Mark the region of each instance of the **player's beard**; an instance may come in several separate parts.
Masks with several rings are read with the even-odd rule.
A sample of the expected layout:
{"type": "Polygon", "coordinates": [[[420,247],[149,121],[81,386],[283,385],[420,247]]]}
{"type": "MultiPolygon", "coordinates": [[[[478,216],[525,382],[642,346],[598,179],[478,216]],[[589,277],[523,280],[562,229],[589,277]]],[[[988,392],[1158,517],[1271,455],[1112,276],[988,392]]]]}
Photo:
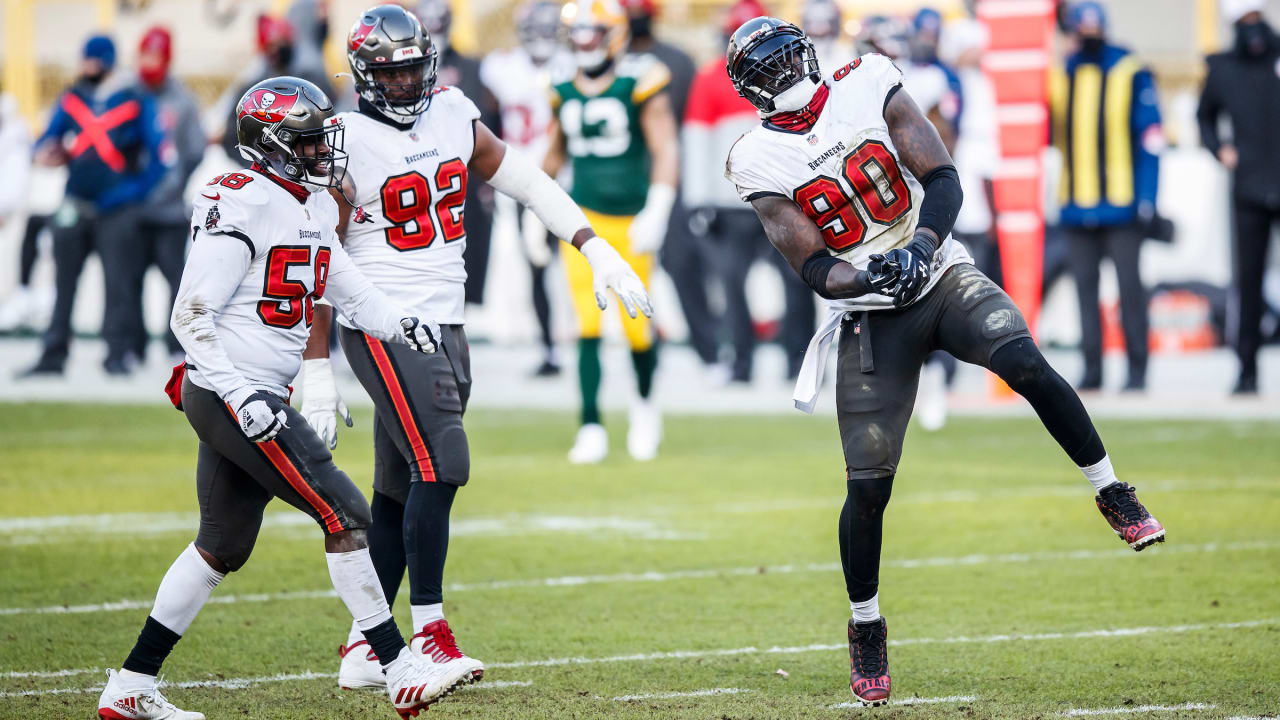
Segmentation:
{"type": "Polygon", "coordinates": [[[810,75],[804,78],[796,84],[780,93],[773,99],[774,109],[770,114],[794,111],[804,107],[810,102],[821,83],[810,75]]]}

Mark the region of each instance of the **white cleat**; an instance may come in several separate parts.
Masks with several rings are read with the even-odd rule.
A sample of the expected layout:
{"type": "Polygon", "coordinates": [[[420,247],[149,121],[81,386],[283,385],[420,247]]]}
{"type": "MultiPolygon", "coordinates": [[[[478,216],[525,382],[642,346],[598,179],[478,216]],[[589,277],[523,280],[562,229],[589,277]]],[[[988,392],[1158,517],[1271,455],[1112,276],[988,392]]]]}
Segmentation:
{"type": "Polygon", "coordinates": [[[99,699],[98,716],[101,720],[206,720],[202,713],[181,710],[168,701],[158,690],[158,683],[153,681],[143,687],[128,687],[126,682],[115,670],[107,670],[108,680],[99,699]]]}
{"type": "Polygon", "coordinates": [[[945,427],[948,411],[948,392],[945,369],[939,362],[927,362],[921,370],[917,397],[915,405],[915,415],[921,428],[930,432],[935,432],[945,427]]]}
{"type": "Polygon", "coordinates": [[[627,439],[628,450],[633,459],[640,461],[649,461],[656,458],[662,437],[662,415],[656,404],[646,399],[638,399],[632,405],[629,412],[629,429],[627,439]]]}
{"type": "Polygon", "coordinates": [[[340,688],[346,690],[370,688],[382,689],[387,686],[387,680],[379,661],[366,641],[361,640],[348,646],[339,646],[339,652],[341,659],[338,682],[340,688]]]}
{"type": "Polygon", "coordinates": [[[412,718],[466,682],[469,672],[465,667],[451,663],[440,664],[430,663],[406,647],[401,650],[396,660],[386,667],[387,691],[395,709],[401,718],[412,718]]]}
{"type": "Polygon", "coordinates": [[[597,423],[590,423],[580,427],[573,446],[568,453],[568,461],[573,464],[596,464],[602,462],[608,454],[608,436],[604,427],[597,423]]]}
{"type": "Polygon", "coordinates": [[[459,649],[453,634],[446,620],[442,619],[425,625],[420,631],[411,638],[409,646],[414,652],[423,655],[428,661],[439,665],[448,664],[465,669],[467,673],[465,681],[467,684],[477,682],[483,678],[485,669],[483,662],[466,655],[459,649]]]}

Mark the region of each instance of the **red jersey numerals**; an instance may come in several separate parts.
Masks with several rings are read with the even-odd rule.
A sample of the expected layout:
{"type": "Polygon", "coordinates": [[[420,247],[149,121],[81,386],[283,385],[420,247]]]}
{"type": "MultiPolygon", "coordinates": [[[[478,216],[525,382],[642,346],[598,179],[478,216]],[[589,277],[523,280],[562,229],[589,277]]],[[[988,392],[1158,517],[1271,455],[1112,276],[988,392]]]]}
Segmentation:
{"type": "Polygon", "coordinates": [[[257,313],[264,323],[273,327],[292,328],[304,320],[308,327],[312,324],[314,313],[313,301],[323,297],[327,281],[331,252],[328,248],[317,248],[314,255],[314,289],[308,293],[305,282],[289,279],[290,268],[313,265],[312,250],[311,246],[276,246],[271,249],[267,256],[263,292],[265,299],[258,302],[257,313]]]}
{"type": "Polygon", "coordinates": [[[387,178],[381,189],[383,215],[394,225],[384,231],[389,245],[401,251],[430,247],[439,233],[447,243],[464,236],[463,219],[465,198],[467,186],[467,168],[461,159],[455,158],[440,165],[431,181],[420,173],[414,171],[387,178]],[[432,207],[432,187],[439,197],[432,207]]]}
{"type": "Polygon", "coordinates": [[[251,176],[237,172],[217,176],[206,185],[210,186],[217,185],[231,189],[239,189],[254,180],[251,176]]]}
{"type": "Polygon", "coordinates": [[[897,161],[884,143],[878,140],[866,140],[845,157],[841,174],[844,184],[835,178],[819,176],[794,191],[793,199],[819,227],[829,248],[836,251],[846,250],[866,240],[867,224],[855,204],[861,205],[867,216],[878,224],[887,226],[895,223],[909,211],[911,206],[910,194],[897,161]]]}

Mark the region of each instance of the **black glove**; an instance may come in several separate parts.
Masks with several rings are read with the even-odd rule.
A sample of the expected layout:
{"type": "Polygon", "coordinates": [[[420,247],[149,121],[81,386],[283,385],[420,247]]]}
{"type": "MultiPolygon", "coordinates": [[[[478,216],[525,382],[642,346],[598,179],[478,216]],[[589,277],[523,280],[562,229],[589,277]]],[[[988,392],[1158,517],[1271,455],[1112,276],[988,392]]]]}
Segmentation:
{"type": "Polygon", "coordinates": [[[898,281],[892,292],[895,307],[904,307],[914,301],[928,284],[934,248],[930,238],[918,235],[906,247],[892,250],[884,256],[887,264],[896,264],[899,269],[898,281]]]}
{"type": "Polygon", "coordinates": [[[869,257],[869,262],[866,270],[862,271],[865,275],[864,281],[868,291],[888,295],[892,294],[885,291],[899,281],[900,268],[886,261],[885,255],[874,254],[869,257]]]}

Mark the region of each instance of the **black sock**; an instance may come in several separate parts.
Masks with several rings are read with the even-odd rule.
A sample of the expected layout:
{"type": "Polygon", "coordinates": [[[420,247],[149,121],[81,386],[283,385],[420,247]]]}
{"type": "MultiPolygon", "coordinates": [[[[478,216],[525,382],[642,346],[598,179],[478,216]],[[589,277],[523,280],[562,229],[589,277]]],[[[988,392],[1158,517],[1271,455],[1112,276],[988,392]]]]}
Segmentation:
{"type": "Polygon", "coordinates": [[[158,675],[162,664],[179,640],[181,636],[163,625],[148,615],[136,643],[123,665],[123,669],[151,676],[158,675]]]}
{"type": "Polygon", "coordinates": [[[403,638],[392,617],[373,628],[361,631],[382,666],[390,665],[399,655],[405,644],[403,638]]]}
{"type": "Polygon", "coordinates": [[[598,400],[599,389],[602,381],[602,367],[600,355],[601,338],[580,338],[578,345],[579,352],[578,361],[580,391],[582,399],[581,424],[597,424],[601,422],[598,400]]]}
{"type": "Polygon", "coordinates": [[[1071,385],[1049,365],[1031,339],[1025,338],[1008,343],[995,352],[990,360],[990,368],[1016,392],[1028,400],[1048,431],[1077,466],[1084,467],[1100,462],[1106,455],[1105,448],[1085,408],[1071,385]]]}
{"type": "Polygon", "coordinates": [[[656,342],[647,349],[642,351],[635,351],[631,352],[633,364],[637,379],[637,388],[639,396],[646,399],[651,395],[653,380],[656,369],[658,348],[656,342]]]}
{"type": "Polygon", "coordinates": [[[390,497],[375,491],[371,504],[372,521],[367,530],[367,538],[371,557],[389,607],[392,606],[405,573],[406,563],[403,529],[404,506],[390,497]]]}
{"type": "Polygon", "coordinates": [[[862,602],[870,599],[878,592],[878,572],[881,548],[883,512],[889,500],[894,475],[870,479],[848,479],[846,500],[840,516],[839,537],[842,563],[848,594],[851,602],[862,602]]]}
{"type": "Polygon", "coordinates": [[[404,513],[404,531],[403,540],[410,581],[410,601],[413,606],[441,603],[444,565],[446,560],[449,535],[449,517],[457,486],[438,482],[413,482],[404,513]]]}

